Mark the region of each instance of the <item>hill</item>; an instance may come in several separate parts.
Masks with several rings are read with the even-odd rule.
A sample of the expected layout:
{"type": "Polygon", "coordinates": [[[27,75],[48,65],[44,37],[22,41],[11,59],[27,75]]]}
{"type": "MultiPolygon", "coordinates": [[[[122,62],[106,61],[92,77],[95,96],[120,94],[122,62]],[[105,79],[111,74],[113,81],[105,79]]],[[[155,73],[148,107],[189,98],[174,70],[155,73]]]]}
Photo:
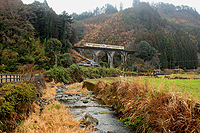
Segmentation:
{"type": "MultiPolygon", "coordinates": [[[[131,8],[126,9],[117,13],[109,14],[105,13],[81,20],[76,21],[73,25],[77,32],[78,41],[77,45],[80,45],[85,42],[103,43],[107,44],[122,45],[126,47],[130,44],[138,44],[142,41],[146,41],[160,53],[160,58],[161,64],[163,68],[173,68],[176,66],[191,68],[197,67],[197,51],[200,43],[198,37],[200,32],[197,30],[191,30],[193,29],[198,28],[199,18],[198,14],[194,14],[191,18],[196,19],[188,21],[193,24],[188,25],[182,25],[178,23],[171,22],[169,18],[170,14],[161,17],[161,7],[160,12],[155,7],[151,6],[147,3],[142,2],[138,4],[131,8]],[[187,62],[190,61],[190,63],[187,62]]],[[[187,16],[182,13],[183,11],[179,11],[178,13],[186,17],[181,19],[186,19],[189,15],[187,16]]],[[[129,47],[130,50],[134,47],[129,47]]],[[[189,13],[188,11],[184,11],[185,12],[189,13]]],[[[181,15],[178,16],[181,17],[181,15]]]]}
{"type": "Polygon", "coordinates": [[[33,3],[28,5],[24,5],[21,0],[0,0],[0,64],[1,62],[0,71],[3,72],[11,72],[16,71],[19,66],[26,64],[33,64],[37,65],[39,69],[43,68],[48,69],[52,68],[55,64],[55,55],[58,55],[59,60],[58,65],[66,67],[71,64],[65,62],[73,58],[69,53],[74,43],[76,34],[75,29],[71,27],[72,19],[65,11],[61,15],[57,15],[48,5],[46,0],[42,3],[36,1],[33,3]]]}
{"type": "Polygon", "coordinates": [[[129,32],[126,31],[124,23],[121,16],[122,16],[122,13],[116,13],[114,14],[102,14],[97,17],[94,17],[82,20],[81,23],[82,24],[83,24],[85,29],[83,33],[84,37],[79,43],[84,42],[90,42],[103,43],[113,45],[111,44],[116,44],[120,45],[129,44],[127,43],[131,41],[135,38],[129,38],[128,36],[129,32]]]}
{"type": "Polygon", "coordinates": [[[172,4],[170,4],[161,2],[159,3],[154,4],[151,6],[157,10],[161,17],[168,20],[169,21],[186,26],[200,26],[200,16],[198,12],[194,9],[190,7],[185,5],[179,6],[175,6],[172,4]]]}

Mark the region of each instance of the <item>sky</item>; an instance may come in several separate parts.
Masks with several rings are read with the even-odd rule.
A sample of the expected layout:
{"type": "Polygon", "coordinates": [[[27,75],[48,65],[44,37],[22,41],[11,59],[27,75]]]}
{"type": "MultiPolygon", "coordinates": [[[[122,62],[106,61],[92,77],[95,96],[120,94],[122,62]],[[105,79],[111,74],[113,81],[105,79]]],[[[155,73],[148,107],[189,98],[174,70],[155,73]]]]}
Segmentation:
{"type": "MultiPolygon", "coordinates": [[[[69,13],[67,14],[71,14],[74,12],[78,14],[79,14],[86,11],[92,11],[97,7],[101,7],[108,3],[112,5],[117,7],[119,11],[120,3],[121,2],[123,3],[123,7],[124,9],[132,6],[132,4],[133,0],[69,0],[47,0],[47,2],[52,9],[58,14],[61,14],[64,10],[69,13]]],[[[168,3],[172,4],[176,6],[181,5],[186,5],[190,7],[196,8],[197,12],[200,13],[200,1],[198,0],[139,0],[142,2],[147,2],[147,1],[151,4],[153,1],[154,3],[161,2],[168,3]]],[[[34,2],[35,0],[23,0],[21,1],[25,4],[29,4],[34,2]]],[[[45,0],[36,0],[38,1],[42,2],[45,0]]]]}

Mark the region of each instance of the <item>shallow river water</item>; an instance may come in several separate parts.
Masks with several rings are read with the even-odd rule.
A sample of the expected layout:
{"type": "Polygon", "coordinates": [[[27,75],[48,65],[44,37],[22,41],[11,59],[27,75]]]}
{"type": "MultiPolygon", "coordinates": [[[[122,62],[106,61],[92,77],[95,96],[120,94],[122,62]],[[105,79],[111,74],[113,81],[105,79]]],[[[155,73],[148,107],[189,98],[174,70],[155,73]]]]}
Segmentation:
{"type": "MultiPolygon", "coordinates": [[[[61,101],[61,103],[62,103],[69,107],[73,113],[74,113],[76,118],[74,119],[80,120],[87,112],[99,121],[97,126],[95,126],[95,131],[91,132],[94,133],[134,133],[134,131],[132,131],[128,128],[124,126],[123,122],[119,122],[119,118],[116,115],[115,111],[111,108],[108,106],[104,105],[99,101],[91,96],[86,96],[79,93],[80,94],[72,94],[74,95],[68,94],[63,94],[63,91],[66,91],[65,87],[58,87],[59,89],[57,90],[56,99],[61,101]],[[83,103],[83,99],[87,99],[88,101],[87,103],[83,103]]],[[[93,92],[88,92],[91,93],[93,92]]]]}

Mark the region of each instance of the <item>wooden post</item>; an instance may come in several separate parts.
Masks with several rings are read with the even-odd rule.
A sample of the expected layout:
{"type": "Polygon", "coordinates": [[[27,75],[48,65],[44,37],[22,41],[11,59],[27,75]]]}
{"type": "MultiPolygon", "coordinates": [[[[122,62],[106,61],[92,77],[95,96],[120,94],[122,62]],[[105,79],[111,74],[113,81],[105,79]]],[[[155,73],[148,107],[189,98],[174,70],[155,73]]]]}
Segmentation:
{"type": "Polygon", "coordinates": [[[10,78],[9,77],[11,83],[11,74],[9,74],[10,78]]]}
{"type": "Polygon", "coordinates": [[[14,83],[16,80],[16,75],[14,73],[13,78],[14,83]]]}
{"type": "Polygon", "coordinates": [[[1,73],[1,83],[3,83],[3,81],[2,77],[3,77],[1,73]]]}
{"type": "Polygon", "coordinates": [[[7,82],[7,74],[5,75],[6,79],[6,84],[7,82]]]}

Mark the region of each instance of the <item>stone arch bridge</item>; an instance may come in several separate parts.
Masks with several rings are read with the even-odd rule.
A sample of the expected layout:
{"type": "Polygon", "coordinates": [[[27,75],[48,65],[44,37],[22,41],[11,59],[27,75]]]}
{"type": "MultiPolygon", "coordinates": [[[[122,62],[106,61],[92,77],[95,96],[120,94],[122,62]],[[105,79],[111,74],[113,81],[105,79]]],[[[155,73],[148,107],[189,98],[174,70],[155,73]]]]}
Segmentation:
{"type": "MultiPolygon", "coordinates": [[[[97,63],[98,63],[98,56],[101,51],[103,51],[107,53],[108,59],[108,64],[110,64],[110,67],[113,67],[113,60],[115,52],[119,52],[121,55],[121,60],[123,63],[126,62],[126,61],[128,54],[132,54],[136,52],[137,51],[130,51],[122,49],[118,49],[115,47],[111,48],[111,47],[108,48],[104,47],[100,47],[84,46],[80,47],[74,46],[74,49],[82,55],[82,54],[84,51],[85,50],[90,50],[92,55],[93,60],[97,63]]],[[[113,46],[111,45],[106,45],[109,46],[113,46]]]]}

